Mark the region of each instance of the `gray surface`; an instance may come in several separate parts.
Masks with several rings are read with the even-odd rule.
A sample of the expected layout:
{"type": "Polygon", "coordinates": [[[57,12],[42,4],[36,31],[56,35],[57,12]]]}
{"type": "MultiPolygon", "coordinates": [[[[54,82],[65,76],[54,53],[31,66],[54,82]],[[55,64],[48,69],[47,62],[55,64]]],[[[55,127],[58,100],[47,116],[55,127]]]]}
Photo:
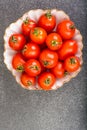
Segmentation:
{"type": "Polygon", "coordinates": [[[87,130],[87,38],[87,5],[87,1],[85,0],[23,0],[0,0],[0,130],[87,130]],[[23,13],[27,12],[29,9],[40,8],[46,9],[49,8],[57,8],[62,9],[67,13],[69,14],[71,18],[76,24],[76,25],[80,30],[83,36],[84,44],[83,54],[84,63],[81,71],[76,78],[72,79],[69,83],[66,84],[61,88],[56,91],[45,92],[43,91],[28,91],[23,89],[17,84],[15,80],[11,74],[7,69],[4,63],[3,62],[3,37],[5,29],[11,22],[13,22],[23,15],[23,13]]]}

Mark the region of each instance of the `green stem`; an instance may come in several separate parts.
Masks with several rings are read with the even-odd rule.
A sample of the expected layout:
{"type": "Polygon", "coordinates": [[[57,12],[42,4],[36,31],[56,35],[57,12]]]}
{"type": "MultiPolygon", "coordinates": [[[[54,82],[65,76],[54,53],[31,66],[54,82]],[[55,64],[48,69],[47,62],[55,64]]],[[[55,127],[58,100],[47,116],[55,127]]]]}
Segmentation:
{"type": "Polygon", "coordinates": [[[23,22],[25,23],[23,24],[28,24],[29,23],[29,19],[27,17],[23,22]]]}
{"type": "Polygon", "coordinates": [[[73,24],[74,25],[70,25],[70,29],[73,29],[71,30],[75,29],[75,25],[73,24]]]}
{"type": "Polygon", "coordinates": [[[14,35],[13,37],[12,35],[11,42],[16,43],[17,43],[17,40],[14,35]]]}
{"type": "Polygon", "coordinates": [[[36,28],[35,28],[33,33],[36,37],[37,36],[40,34],[40,31],[36,28]]]}
{"type": "Polygon", "coordinates": [[[43,82],[48,85],[49,83],[50,85],[50,78],[48,78],[43,82]]]}
{"type": "Polygon", "coordinates": [[[52,16],[51,11],[49,9],[48,11],[45,15],[49,20],[52,16]]]}
{"type": "Polygon", "coordinates": [[[26,52],[27,48],[27,46],[25,45],[22,51],[22,53],[26,52]]]}
{"type": "Polygon", "coordinates": [[[74,58],[70,58],[70,62],[71,64],[75,64],[76,63],[74,58]]]}
{"type": "Polygon", "coordinates": [[[34,65],[33,65],[28,68],[35,70],[39,70],[38,66],[34,65]]]}
{"type": "Polygon", "coordinates": [[[49,62],[47,61],[43,61],[43,62],[45,66],[49,65],[49,62]]]}
{"type": "Polygon", "coordinates": [[[56,40],[52,40],[51,43],[52,46],[58,46],[56,45],[61,44],[61,42],[57,42],[56,40]]]}
{"type": "Polygon", "coordinates": [[[32,82],[31,81],[27,81],[28,86],[31,86],[32,84],[32,82]]]}
{"type": "Polygon", "coordinates": [[[19,66],[18,66],[16,70],[19,72],[23,72],[24,71],[24,67],[21,65],[19,66]]]}
{"type": "Polygon", "coordinates": [[[64,73],[64,76],[68,75],[68,72],[66,70],[64,73]]]}

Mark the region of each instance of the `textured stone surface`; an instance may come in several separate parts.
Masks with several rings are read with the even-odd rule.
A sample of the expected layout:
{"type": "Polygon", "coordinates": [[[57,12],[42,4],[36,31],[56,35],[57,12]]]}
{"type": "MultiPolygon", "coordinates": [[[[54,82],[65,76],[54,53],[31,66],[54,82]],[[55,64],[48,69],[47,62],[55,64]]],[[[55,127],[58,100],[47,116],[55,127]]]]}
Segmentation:
{"type": "Polygon", "coordinates": [[[87,130],[87,39],[86,41],[87,35],[87,1],[85,0],[23,0],[0,0],[0,130],[87,130]],[[3,37],[5,29],[9,24],[15,21],[20,17],[26,12],[31,9],[35,9],[37,8],[41,8],[45,9],[54,8],[62,9],[63,10],[70,15],[71,19],[76,23],[77,28],[79,28],[83,36],[84,47],[83,52],[84,56],[83,54],[84,63],[81,71],[76,78],[72,79],[69,83],[66,84],[61,88],[55,91],[46,92],[42,91],[28,91],[21,88],[16,82],[14,78],[11,74],[7,69],[3,61],[3,50],[4,52],[3,43],[3,37]]]}

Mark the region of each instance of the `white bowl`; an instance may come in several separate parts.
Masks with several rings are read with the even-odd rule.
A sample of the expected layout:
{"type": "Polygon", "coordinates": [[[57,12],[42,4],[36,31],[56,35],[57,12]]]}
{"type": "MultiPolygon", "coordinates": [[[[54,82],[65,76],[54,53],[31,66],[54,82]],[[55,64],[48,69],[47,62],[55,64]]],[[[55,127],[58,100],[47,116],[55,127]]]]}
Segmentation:
{"type": "MultiPolygon", "coordinates": [[[[20,79],[21,73],[16,71],[12,66],[12,59],[16,52],[17,51],[12,50],[9,46],[8,41],[10,36],[15,33],[21,33],[21,25],[23,21],[27,18],[29,18],[33,20],[38,21],[39,17],[46,12],[47,12],[47,10],[37,9],[35,10],[30,10],[30,11],[26,13],[20,18],[15,22],[11,24],[10,24],[8,28],[6,28],[4,38],[4,62],[9,70],[10,70],[18,83],[24,88],[26,88],[21,82],[20,79]]],[[[62,86],[63,86],[63,84],[69,81],[70,81],[70,79],[74,77],[80,72],[81,68],[80,66],[80,68],[76,71],[74,72],[69,74],[63,78],[57,80],[53,87],[52,86],[52,90],[54,90],[62,86]]],[[[76,56],[78,56],[80,60],[81,67],[82,65],[83,61],[82,58],[82,47],[83,49],[82,37],[79,30],[77,29],[76,28],[75,34],[73,38],[73,39],[77,41],[79,48],[76,54],[76,56]]],[[[57,24],[62,21],[66,19],[70,19],[68,15],[63,11],[62,10],[52,9],[51,12],[56,18],[56,20],[57,24]]],[[[37,83],[36,85],[31,87],[27,88],[28,90],[39,90],[41,89],[38,85],[37,83]]]]}

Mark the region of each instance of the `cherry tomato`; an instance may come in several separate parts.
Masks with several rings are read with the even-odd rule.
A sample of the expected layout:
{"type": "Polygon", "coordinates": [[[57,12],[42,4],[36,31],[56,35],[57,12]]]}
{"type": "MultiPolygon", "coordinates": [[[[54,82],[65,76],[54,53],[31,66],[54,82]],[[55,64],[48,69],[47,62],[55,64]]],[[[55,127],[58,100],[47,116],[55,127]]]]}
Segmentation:
{"type": "Polygon", "coordinates": [[[53,68],[51,70],[54,75],[58,78],[60,78],[64,77],[64,73],[65,71],[63,65],[63,63],[59,61],[58,61],[57,65],[53,68]]]}
{"type": "Polygon", "coordinates": [[[12,65],[14,69],[15,69],[19,72],[23,72],[24,71],[24,67],[25,61],[21,53],[16,53],[13,57],[12,61],[12,65]]]}
{"type": "Polygon", "coordinates": [[[61,60],[63,60],[67,58],[68,56],[75,55],[78,49],[78,45],[76,41],[74,40],[66,40],[63,44],[59,51],[58,52],[60,61],[61,60]]]}
{"type": "Polygon", "coordinates": [[[30,30],[34,28],[34,26],[35,28],[37,24],[36,23],[34,20],[26,18],[23,22],[22,25],[22,31],[25,36],[28,36],[30,32],[30,30]]]}
{"type": "Polygon", "coordinates": [[[60,35],[56,33],[51,33],[47,36],[46,41],[46,43],[49,49],[53,50],[57,50],[61,48],[62,44],[62,39],[60,35]]]}
{"type": "Polygon", "coordinates": [[[25,37],[21,34],[12,34],[9,39],[9,46],[14,50],[18,51],[22,49],[26,42],[25,37]]]}
{"type": "Polygon", "coordinates": [[[79,69],[80,65],[80,61],[79,61],[78,57],[74,56],[69,56],[71,57],[66,58],[64,62],[64,67],[67,72],[73,72],[79,69]]]}
{"type": "Polygon", "coordinates": [[[48,12],[44,14],[39,18],[38,25],[46,30],[47,32],[51,32],[54,28],[56,24],[56,20],[55,16],[52,15],[50,10],[49,12],[48,10],[48,12]]]}
{"type": "Polygon", "coordinates": [[[44,90],[51,90],[51,89],[54,84],[56,80],[54,75],[52,73],[48,72],[45,72],[41,74],[38,79],[38,83],[40,87],[44,90]]]}
{"type": "Polygon", "coordinates": [[[41,66],[39,62],[40,61],[38,61],[34,59],[31,59],[27,61],[24,66],[25,70],[26,73],[30,76],[36,76],[40,74],[41,70],[41,66]]]}
{"type": "Polygon", "coordinates": [[[60,34],[63,39],[70,39],[74,36],[75,32],[75,27],[74,23],[70,20],[63,20],[62,22],[58,24],[57,28],[57,32],[60,34]]]}
{"type": "Polygon", "coordinates": [[[31,77],[27,74],[26,73],[22,73],[21,78],[20,78],[23,85],[27,88],[31,87],[29,86],[34,86],[36,82],[36,81],[35,77],[31,77]]]}
{"type": "Polygon", "coordinates": [[[42,65],[47,68],[51,68],[55,67],[58,61],[58,57],[57,53],[48,49],[46,49],[42,51],[40,55],[40,58],[39,58],[42,65]]]}
{"type": "Polygon", "coordinates": [[[27,59],[32,58],[38,58],[40,53],[40,47],[36,44],[32,42],[31,42],[27,44],[26,44],[23,49],[22,52],[23,56],[27,59]]]}
{"type": "Polygon", "coordinates": [[[47,32],[42,28],[40,27],[36,27],[32,29],[31,29],[30,33],[30,37],[32,41],[38,44],[43,44],[45,41],[47,36],[47,32]]]}

